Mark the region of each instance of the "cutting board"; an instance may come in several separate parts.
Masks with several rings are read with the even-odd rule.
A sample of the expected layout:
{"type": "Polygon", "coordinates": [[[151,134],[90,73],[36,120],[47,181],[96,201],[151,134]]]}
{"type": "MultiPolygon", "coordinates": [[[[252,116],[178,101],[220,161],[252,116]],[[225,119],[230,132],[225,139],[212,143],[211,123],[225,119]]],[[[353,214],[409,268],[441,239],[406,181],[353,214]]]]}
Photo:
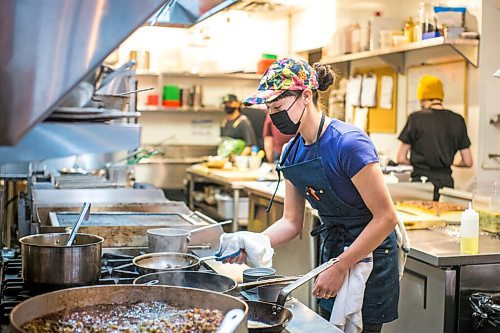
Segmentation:
{"type": "Polygon", "coordinates": [[[446,221],[434,215],[421,213],[417,213],[410,210],[407,210],[403,208],[396,208],[398,215],[403,222],[407,230],[411,230],[426,229],[434,227],[442,227],[446,226],[446,221]]]}

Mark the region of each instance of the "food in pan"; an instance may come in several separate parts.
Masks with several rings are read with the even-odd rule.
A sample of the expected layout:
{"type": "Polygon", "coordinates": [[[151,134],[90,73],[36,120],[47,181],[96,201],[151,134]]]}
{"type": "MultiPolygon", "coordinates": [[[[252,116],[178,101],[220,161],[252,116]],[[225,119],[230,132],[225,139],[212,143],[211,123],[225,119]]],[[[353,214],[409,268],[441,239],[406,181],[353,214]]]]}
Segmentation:
{"type": "Polygon", "coordinates": [[[429,201],[419,201],[416,200],[412,201],[403,201],[398,203],[397,207],[407,208],[424,213],[439,216],[441,216],[449,214],[453,214],[457,212],[462,212],[465,208],[464,206],[456,204],[443,202],[429,201]]]}
{"type": "Polygon", "coordinates": [[[247,327],[247,328],[252,329],[262,329],[271,327],[273,325],[270,325],[260,321],[248,320],[247,327]]]}
{"type": "Polygon", "coordinates": [[[118,333],[147,332],[205,333],[216,332],[224,317],[223,312],[216,310],[195,308],[191,309],[182,309],[169,305],[165,302],[154,301],[129,304],[106,304],[94,306],[89,306],[73,309],[65,310],[35,319],[23,325],[23,330],[32,333],[57,332],[114,332],[118,333]]]}

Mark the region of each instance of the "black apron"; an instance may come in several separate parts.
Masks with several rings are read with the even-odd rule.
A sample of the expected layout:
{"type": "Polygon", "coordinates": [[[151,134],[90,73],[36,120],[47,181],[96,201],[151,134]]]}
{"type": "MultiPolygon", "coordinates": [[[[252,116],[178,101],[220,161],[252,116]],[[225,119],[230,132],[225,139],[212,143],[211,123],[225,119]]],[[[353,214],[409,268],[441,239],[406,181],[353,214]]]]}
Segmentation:
{"type": "MultiPolygon", "coordinates": [[[[314,156],[312,160],[302,162],[294,164],[298,147],[296,147],[289,166],[280,167],[299,140],[300,134],[296,136],[288,147],[277,167],[278,173],[283,172],[284,177],[290,181],[302,194],[312,207],[318,211],[322,223],[311,232],[311,236],[321,236],[321,263],[325,262],[330,258],[339,256],[343,251],[344,247],[350,245],[372,219],[372,214],[367,208],[359,209],[350,205],[340,198],[331,187],[322,162],[322,157],[317,155],[319,141],[326,117],[323,115],[319,127],[316,141],[314,145],[314,156]]],[[[397,319],[398,315],[399,284],[397,246],[395,231],[392,232],[373,253],[373,269],[370,276],[367,280],[362,311],[363,322],[369,324],[384,323],[397,319]]],[[[333,307],[334,299],[320,299],[320,306],[331,312],[333,307]]]]}

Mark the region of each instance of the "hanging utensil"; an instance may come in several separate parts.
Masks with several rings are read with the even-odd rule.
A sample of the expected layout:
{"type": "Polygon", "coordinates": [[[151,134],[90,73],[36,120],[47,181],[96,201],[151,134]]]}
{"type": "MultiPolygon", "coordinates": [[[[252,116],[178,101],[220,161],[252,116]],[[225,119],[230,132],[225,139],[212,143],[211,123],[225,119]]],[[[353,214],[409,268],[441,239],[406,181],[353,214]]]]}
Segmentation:
{"type": "Polygon", "coordinates": [[[139,89],[122,93],[115,94],[117,95],[115,96],[125,96],[131,94],[137,93],[140,92],[149,91],[154,89],[154,87],[148,87],[150,88],[139,89]]]}
{"type": "Polygon", "coordinates": [[[67,241],[66,246],[71,246],[79,229],[81,225],[84,220],[86,221],[89,219],[90,211],[91,204],[87,202],[83,204],[80,214],[77,221],[70,234],[67,241]]]}

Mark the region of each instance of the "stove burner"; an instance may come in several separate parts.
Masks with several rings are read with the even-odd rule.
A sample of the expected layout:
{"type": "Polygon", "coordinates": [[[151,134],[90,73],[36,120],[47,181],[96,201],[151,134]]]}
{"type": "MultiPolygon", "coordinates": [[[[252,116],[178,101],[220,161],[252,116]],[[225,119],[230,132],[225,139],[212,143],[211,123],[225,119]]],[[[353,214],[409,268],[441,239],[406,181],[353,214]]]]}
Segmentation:
{"type": "MultiPolygon", "coordinates": [[[[0,325],[9,325],[9,315],[11,311],[15,306],[23,301],[40,293],[25,286],[22,277],[22,263],[20,258],[5,260],[2,265],[0,299],[0,325]]],[[[136,268],[132,262],[133,256],[118,254],[113,254],[105,253],[102,257],[101,277],[97,285],[124,284],[132,284],[134,279],[140,275],[136,268]]]]}

